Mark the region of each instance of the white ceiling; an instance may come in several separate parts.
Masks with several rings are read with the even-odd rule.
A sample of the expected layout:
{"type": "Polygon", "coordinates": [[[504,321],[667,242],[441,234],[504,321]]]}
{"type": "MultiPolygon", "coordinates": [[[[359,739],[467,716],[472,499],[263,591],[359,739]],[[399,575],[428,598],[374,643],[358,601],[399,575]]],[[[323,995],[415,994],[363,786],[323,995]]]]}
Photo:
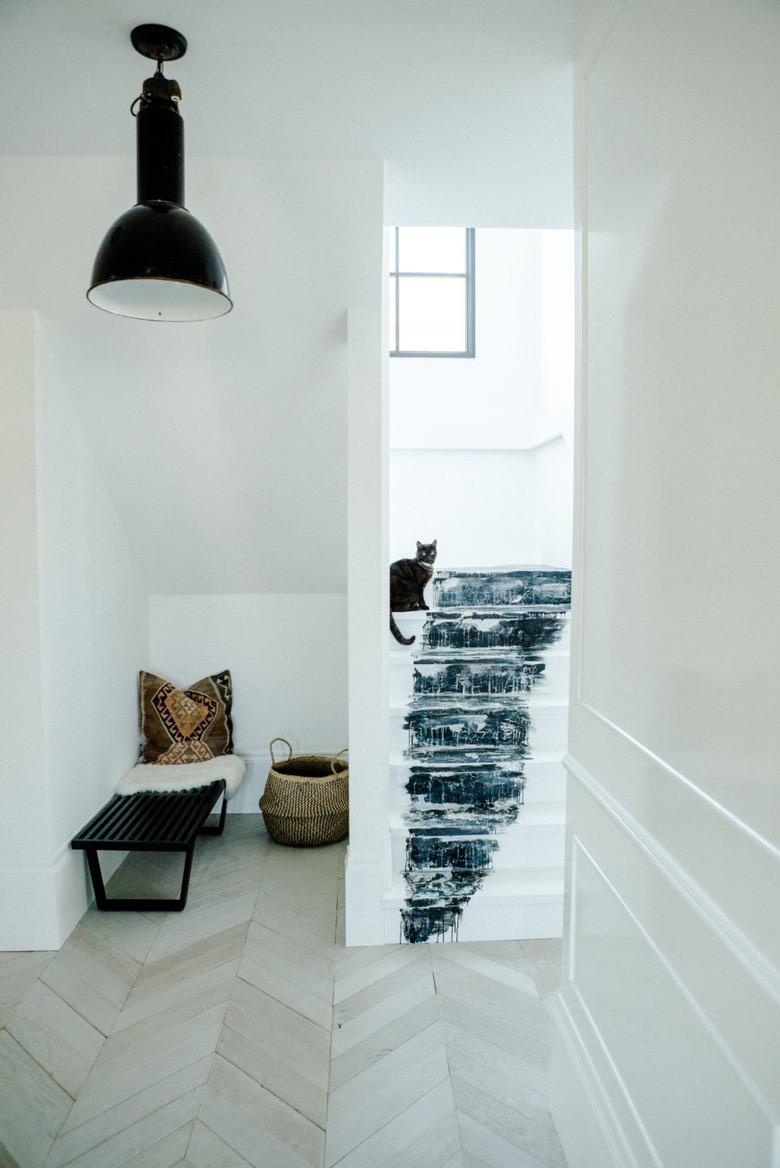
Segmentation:
{"type": "Polygon", "coordinates": [[[346,583],[344,314],[347,307],[378,296],[381,277],[382,176],[379,160],[386,160],[385,217],[391,221],[517,226],[571,226],[571,7],[567,0],[220,0],[162,0],[153,11],[135,0],[7,0],[0,4],[0,86],[5,112],[0,129],[0,307],[28,305],[41,313],[46,331],[153,592],[340,591],[346,583]],[[84,293],[94,252],[105,229],[134,199],[134,139],[128,108],[147,69],[127,39],[132,25],[151,19],[173,24],[190,39],[186,57],[168,70],[182,84],[188,158],[188,204],[212,232],[226,260],[237,308],[225,319],[200,325],[158,325],[112,318],[86,305],[84,293]]]}
{"type": "Polygon", "coordinates": [[[128,30],[151,17],[179,28],[190,41],[185,57],[167,68],[182,84],[188,154],[221,157],[326,157],[381,158],[388,162],[394,221],[406,212],[418,223],[426,208],[439,222],[462,183],[483,208],[482,225],[507,226],[569,226],[571,221],[571,144],[570,69],[574,0],[219,0],[161,0],[154,6],[133,0],[7,0],[0,2],[0,71],[6,111],[0,130],[0,153],[104,155],[132,153],[134,141],[128,106],[153,66],[131,48],[128,30]]]}
{"type": "Polygon", "coordinates": [[[161,0],[154,6],[135,0],[4,0],[0,8],[3,32],[0,53],[4,90],[20,95],[12,118],[3,119],[3,152],[101,154],[123,152],[117,133],[122,99],[131,101],[149,64],[132,50],[128,33],[135,24],[152,18],[179,28],[190,41],[185,58],[165,68],[180,79],[191,118],[190,145],[194,153],[221,156],[336,154],[402,157],[411,142],[441,142],[447,150],[480,145],[471,135],[491,124],[499,136],[542,104],[530,88],[546,68],[571,59],[572,4],[565,0],[290,0],[161,0]],[[35,95],[45,95],[46,105],[36,106],[35,95]]]}

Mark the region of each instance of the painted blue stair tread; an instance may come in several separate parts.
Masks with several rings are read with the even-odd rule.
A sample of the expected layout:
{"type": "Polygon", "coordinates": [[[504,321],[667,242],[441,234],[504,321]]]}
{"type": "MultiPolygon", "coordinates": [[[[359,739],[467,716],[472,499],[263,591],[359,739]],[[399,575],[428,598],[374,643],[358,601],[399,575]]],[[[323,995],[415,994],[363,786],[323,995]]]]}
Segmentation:
{"type": "Polygon", "coordinates": [[[458,757],[462,754],[488,755],[493,758],[510,757],[522,757],[526,750],[530,725],[530,715],[526,704],[514,699],[494,700],[472,700],[422,698],[415,702],[406,717],[403,727],[409,731],[408,757],[413,758],[434,754],[458,757]]]}
{"type": "Polygon", "coordinates": [[[434,579],[433,592],[435,605],[441,608],[471,606],[524,606],[553,605],[567,607],[571,604],[571,570],[531,566],[505,569],[455,569],[437,573],[434,579]]]}
{"type": "Polygon", "coordinates": [[[447,654],[433,658],[419,656],[414,659],[413,674],[413,693],[420,695],[457,695],[461,697],[512,695],[528,692],[544,673],[545,665],[538,657],[533,660],[527,657],[487,655],[482,653],[465,658],[462,653],[458,655],[447,654]]]}
{"type": "Polygon", "coordinates": [[[505,609],[467,610],[454,609],[431,612],[423,627],[422,644],[425,649],[438,649],[457,650],[505,648],[528,652],[538,651],[557,641],[565,627],[567,619],[566,612],[548,607],[511,611],[505,609]]]}

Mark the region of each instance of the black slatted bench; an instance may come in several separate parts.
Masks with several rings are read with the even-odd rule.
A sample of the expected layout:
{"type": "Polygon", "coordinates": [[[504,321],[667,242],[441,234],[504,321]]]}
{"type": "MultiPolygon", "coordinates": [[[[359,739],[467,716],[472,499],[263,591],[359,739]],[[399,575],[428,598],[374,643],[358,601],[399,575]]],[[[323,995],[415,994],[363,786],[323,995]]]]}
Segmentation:
{"type": "Polygon", "coordinates": [[[95,894],[97,909],[117,911],[182,911],[186,904],[195,844],[198,834],[220,835],[224,828],[226,808],[225,781],[220,779],[205,787],[174,793],[144,793],[129,795],[115,795],[71,841],[71,848],[85,851],[95,894]],[[170,852],[183,852],[185,857],[180,896],[176,899],[129,899],[107,898],[98,856],[98,850],[170,852]],[[222,800],[219,822],[212,826],[205,823],[221,794],[222,800]]]}

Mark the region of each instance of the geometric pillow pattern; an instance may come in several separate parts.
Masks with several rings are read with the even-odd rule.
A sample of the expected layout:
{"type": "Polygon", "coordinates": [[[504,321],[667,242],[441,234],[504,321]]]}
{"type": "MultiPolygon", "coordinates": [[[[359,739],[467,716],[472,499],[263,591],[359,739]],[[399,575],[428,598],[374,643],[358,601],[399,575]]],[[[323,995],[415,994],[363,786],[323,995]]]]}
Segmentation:
{"type": "Polygon", "coordinates": [[[232,679],[228,670],[196,681],[186,689],[179,689],[167,680],[143,671],[139,674],[139,718],[141,738],[140,762],[167,765],[199,762],[233,752],[232,723],[232,679]]]}

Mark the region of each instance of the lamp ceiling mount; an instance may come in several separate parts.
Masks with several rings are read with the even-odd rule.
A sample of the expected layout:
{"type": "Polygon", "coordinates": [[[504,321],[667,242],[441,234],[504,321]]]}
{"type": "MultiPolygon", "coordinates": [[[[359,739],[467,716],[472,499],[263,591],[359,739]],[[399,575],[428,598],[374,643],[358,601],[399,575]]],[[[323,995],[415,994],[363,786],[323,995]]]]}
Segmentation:
{"type": "Polygon", "coordinates": [[[185,54],[187,49],[187,41],[183,34],[172,28],[161,24],[148,23],[137,26],[131,32],[131,41],[134,47],[140,54],[157,62],[177,60],[185,54]]]}

